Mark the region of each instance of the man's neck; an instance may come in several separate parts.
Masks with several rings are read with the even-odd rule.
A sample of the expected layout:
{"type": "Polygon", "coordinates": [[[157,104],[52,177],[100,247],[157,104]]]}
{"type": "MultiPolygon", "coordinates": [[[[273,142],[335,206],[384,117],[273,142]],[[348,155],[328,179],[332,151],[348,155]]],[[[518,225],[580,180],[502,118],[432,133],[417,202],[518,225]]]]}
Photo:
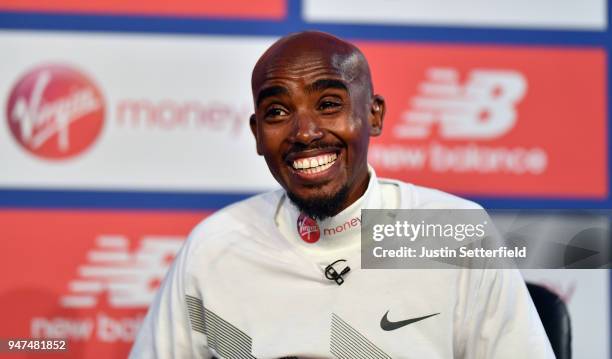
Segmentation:
{"type": "Polygon", "coordinates": [[[370,180],[370,172],[366,165],[366,169],[360,173],[364,173],[355,180],[354,184],[349,186],[349,191],[343,204],[338,212],[333,215],[336,216],[361,198],[362,198],[365,192],[367,191],[370,180]]]}
{"type": "Polygon", "coordinates": [[[334,216],[318,221],[306,216],[286,196],[280,205],[276,220],[279,230],[289,243],[313,255],[327,255],[338,250],[343,251],[349,248],[358,247],[360,242],[361,208],[379,208],[381,204],[381,195],[376,175],[372,171],[365,186],[363,194],[334,216]]]}

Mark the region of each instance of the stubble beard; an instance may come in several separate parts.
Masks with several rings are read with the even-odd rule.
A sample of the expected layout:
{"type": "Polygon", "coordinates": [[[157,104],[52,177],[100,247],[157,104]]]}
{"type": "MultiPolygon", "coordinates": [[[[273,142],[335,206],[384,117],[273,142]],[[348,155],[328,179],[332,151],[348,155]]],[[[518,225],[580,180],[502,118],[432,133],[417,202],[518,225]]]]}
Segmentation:
{"type": "Polygon", "coordinates": [[[297,207],[301,212],[316,220],[323,220],[327,218],[332,217],[339,213],[342,209],[342,207],[348,197],[349,191],[349,187],[345,184],[335,193],[326,195],[314,196],[311,198],[301,198],[290,192],[286,192],[289,198],[297,207]]]}

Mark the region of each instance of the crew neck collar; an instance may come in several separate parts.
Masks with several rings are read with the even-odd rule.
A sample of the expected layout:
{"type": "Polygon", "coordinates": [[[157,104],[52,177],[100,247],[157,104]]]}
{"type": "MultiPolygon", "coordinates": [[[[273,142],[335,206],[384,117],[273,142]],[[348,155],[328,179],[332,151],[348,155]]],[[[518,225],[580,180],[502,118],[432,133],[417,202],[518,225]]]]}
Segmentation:
{"type": "Polygon", "coordinates": [[[369,180],[367,188],[363,195],[345,209],[335,216],[320,220],[315,220],[302,214],[292,201],[285,195],[276,216],[276,222],[280,232],[289,243],[312,255],[328,255],[341,250],[351,249],[360,245],[361,216],[361,208],[382,208],[382,200],[377,177],[373,169],[368,165],[369,180]],[[298,227],[302,228],[302,236],[298,230],[298,227]]]}

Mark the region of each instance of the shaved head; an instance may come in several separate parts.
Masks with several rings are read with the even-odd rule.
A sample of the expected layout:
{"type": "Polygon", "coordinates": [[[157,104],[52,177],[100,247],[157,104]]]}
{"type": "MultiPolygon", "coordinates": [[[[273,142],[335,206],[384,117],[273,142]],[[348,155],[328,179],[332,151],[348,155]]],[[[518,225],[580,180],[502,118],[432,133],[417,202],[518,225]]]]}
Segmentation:
{"type": "Polygon", "coordinates": [[[296,33],[283,37],[273,44],[260,58],[256,64],[252,74],[251,83],[253,95],[256,101],[257,91],[266,79],[280,67],[308,66],[309,62],[323,55],[330,60],[330,65],[339,71],[348,83],[354,83],[367,92],[371,96],[373,92],[370,70],[366,59],[362,52],[354,45],[330,34],[314,31],[307,31],[296,33]]]}

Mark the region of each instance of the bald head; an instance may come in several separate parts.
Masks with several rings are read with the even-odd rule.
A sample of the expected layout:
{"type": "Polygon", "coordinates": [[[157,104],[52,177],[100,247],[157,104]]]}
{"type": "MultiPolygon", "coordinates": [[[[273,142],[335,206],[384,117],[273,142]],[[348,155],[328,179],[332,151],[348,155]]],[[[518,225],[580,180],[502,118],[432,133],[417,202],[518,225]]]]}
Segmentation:
{"type": "Polygon", "coordinates": [[[286,70],[293,71],[295,76],[299,76],[301,69],[329,66],[337,71],[347,83],[354,84],[362,88],[368,95],[372,95],[372,84],[369,66],[363,54],[358,48],[351,44],[327,33],[311,31],[306,31],[285,36],[273,44],[260,58],[255,66],[252,75],[251,84],[254,98],[258,96],[257,92],[265,81],[273,77],[278,70],[286,70]]]}

